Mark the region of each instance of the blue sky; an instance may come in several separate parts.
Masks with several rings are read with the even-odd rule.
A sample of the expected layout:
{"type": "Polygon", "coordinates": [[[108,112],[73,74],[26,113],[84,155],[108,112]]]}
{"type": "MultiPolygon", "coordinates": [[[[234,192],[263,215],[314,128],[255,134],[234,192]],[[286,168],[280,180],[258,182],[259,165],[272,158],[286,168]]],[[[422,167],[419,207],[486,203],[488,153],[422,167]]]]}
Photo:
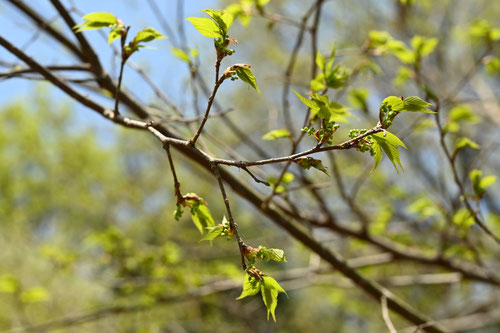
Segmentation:
{"type": "MultiPolygon", "coordinates": [[[[28,54],[44,65],[55,64],[74,64],[79,63],[69,55],[66,50],[61,47],[50,38],[39,33],[38,28],[30,23],[23,14],[4,0],[0,5],[0,29],[2,36],[22,49],[28,54]]],[[[171,99],[178,101],[186,87],[184,79],[188,72],[186,66],[171,54],[171,41],[163,39],[150,44],[156,48],[154,50],[144,49],[133,56],[131,60],[142,67],[171,99]]],[[[109,1],[87,0],[85,1],[73,1],[83,14],[99,11],[111,12],[131,27],[130,35],[134,36],[137,31],[147,26],[151,26],[164,33],[162,27],[151,10],[146,1],[119,0],[109,1]]],[[[17,99],[26,99],[26,93],[34,90],[38,82],[21,79],[0,80],[0,101],[3,105],[9,101],[17,99]]],[[[117,62],[112,66],[112,52],[105,39],[96,31],[86,31],[85,35],[98,52],[103,64],[112,75],[116,77],[117,62]]],[[[42,16],[52,21],[52,25],[74,40],[72,34],[59,17],[49,2],[45,0],[32,0],[26,2],[39,11],[42,16]]],[[[154,94],[131,69],[126,69],[124,77],[124,85],[143,101],[148,101],[154,94]]],[[[184,17],[204,15],[199,9],[217,6],[217,0],[206,0],[194,1],[185,1],[184,17]]],[[[176,13],[176,1],[161,1],[156,1],[160,8],[163,15],[175,30],[177,22],[176,13]]],[[[197,48],[211,47],[211,41],[199,35],[188,21],[183,20],[188,38],[197,48]]],[[[0,61],[13,62],[25,65],[4,49],[0,47],[0,61]]],[[[56,89],[50,89],[52,98],[61,101],[71,100],[56,89]]],[[[89,112],[82,107],[75,104],[79,115],[91,120],[98,117],[88,116],[89,112]]],[[[73,12],[73,17],[77,22],[81,22],[80,14],[73,12]]],[[[62,0],[64,4],[71,8],[71,1],[62,0]]],[[[112,101],[99,100],[110,106],[112,101]]],[[[75,77],[74,73],[67,76],[75,77]]],[[[0,68],[1,72],[6,69],[0,68]]]]}

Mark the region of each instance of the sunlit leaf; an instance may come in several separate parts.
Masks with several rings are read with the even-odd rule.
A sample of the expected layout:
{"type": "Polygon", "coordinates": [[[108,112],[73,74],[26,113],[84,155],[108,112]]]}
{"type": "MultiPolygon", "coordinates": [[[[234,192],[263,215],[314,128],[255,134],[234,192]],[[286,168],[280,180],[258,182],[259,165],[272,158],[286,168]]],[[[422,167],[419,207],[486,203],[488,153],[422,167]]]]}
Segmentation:
{"type": "Polygon", "coordinates": [[[254,75],[252,71],[249,67],[244,66],[240,66],[236,71],[237,76],[243,81],[248,84],[253,88],[260,94],[260,91],[258,87],[257,88],[257,83],[254,75]]]}
{"type": "Polygon", "coordinates": [[[248,296],[252,296],[257,294],[260,291],[262,282],[255,279],[256,278],[251,275],[246,273],[243,285],[243,290],[239,297],[238,296],[237,300],[242,299],[248,296]]]}
{"type": "Polygon", "coordinates": [[[273,130],[267,133],[263,136],[262,137],[263,140],[274,140],[280,138],[286,137],[290,137],[290,134],[288,130],[284,129],[275,129],[277,130],[273,130]]]}
{"type": "Polygon", "coordinates": [[[191,22],[198,32],[199,32],[206,37],[213,38],[223,37],[221,36],[220,30],[216,23],[212,20],[208,18],[207,18],[190,17],[186,19],[191,22]]]}

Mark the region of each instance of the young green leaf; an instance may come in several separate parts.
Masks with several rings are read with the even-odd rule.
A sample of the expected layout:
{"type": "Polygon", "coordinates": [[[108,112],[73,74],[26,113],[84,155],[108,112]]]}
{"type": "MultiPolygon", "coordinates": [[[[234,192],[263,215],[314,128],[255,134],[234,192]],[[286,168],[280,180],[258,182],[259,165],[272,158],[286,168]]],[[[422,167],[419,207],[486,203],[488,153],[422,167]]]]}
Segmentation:
{"type": "Polygon", "coordinates": [[[261,292],[264,303],[267,309],[267,317],[269,320],[269,314],[271,314],[274,322],[276,322],[275,311],[277,306],[278,300],[277,300],[279,292],[282,292],[286,294],[286,292],[279,284],[274,278],[267,276],[263,276],[261,284],[261,292]]]}
{"type": "Polygon", "coordinates": [[[298,158],[293,161],[298,164],[301,168],[308,170],[312,167],[321,171],[327,175],[328,175],[327,169],[323,165],[321,160],[312,158],[313,157],[301,157],[303,158],[298,158]]]}
{"type": "Polygon", "coordinates": [[[26,303],[34,303],[48,301],[50,297],[49,294],[46,289],[45,289],[41,287],[34,287],[29,289],[25,290],[20,294],[20,298],[21,302],[26,303]]]}
{"type": "Polygon", "coordinates": [[[257,88],[257,83],[254,75],[252,71],[249,67],[244,66],[240,66],[236,69],[236,73],[239,78],[253,88],[260,94],[260,91],[258,87],[257,88]]]}
{"type": "Polygon", "coordinates": [[[152,27],[148,27],[144,29],[140,31],[139,31],[134,39],[135,43],[143,43],[153,41],[153,40],[167,38],[153,28],[152,27]]]}
{"type": "Polygon", "coordinates": [[[398,146],[406,147],[402,141],[398,137],[391,133],[387,131],[384,133],[376,133],[372,135],[377,145],[373,148],[376,150],[374,156],[376,165],[374,168],[380,163],[381,155],[380,148],[384,151],[396,169],[399,174],[399,171],[397,165],[399,165],[404,172],[404,170],[400,161],[399,156],[398,146]]]}
{"type": "Polygon", "coordinates": [[[262,139],[265,140],[274,140],[280,138],[286,137],[290,137],[290,134],[288,130],[284,129],[277,129],[269,132],[262,136],[262,139]]]}
{"type": "Polygon", "coordinates": [[[370,172],[372,172],[377,168],[381,161],[382,157],[382,149],[381,147],[375,139],[372,145],[372,146],[374,154],[373,155],[375,164],[370,172]]]}
{"type": "Polygon", "coordinates": [[[116,25],[110,32],[108,36],[108,44],[112,44],[115,40],[121,37],[124,30],[124,27],[121,25],[116,25]]]}
{"type": "Polygon", "coordinates": [[[10,274],[2,274],[4,275],[0,275],[0,293],[18,293],[21,289],[21,284],[19,280],[19,278],[14,275],[10,274]]]}
{"type": "Polygon", "coordinates": [[[286,258],[283,250],[279,249],[270,248],[269,250],[268,248],[261,246],[259,246],[259,248],[258,257],[267,261],[272,260],[278,262],[286,262],[286,258]]]}
{"type": "Polygon", "coordinates": [[[414,50],[418,57],[424,57],[428,55],[433,52],[438,43],[438,39],[436,38],[428,38],[421,36],[417,35],[412,38],[411,43],[412,46],[414,50]]]}
{"type": "Polygon", "coordinates": [[[215,222],[211,215],[210,211],[206,205],[200,202],[195,202],[191,209],[192,220],[195,225],[199,230],[202,235],[205,230],[209,227],[215,226],[215,222]]]}
{"type": "Polygon", "coordinates": [[[466,137],[460,137],[457,141],[455,146],[455,150],[459,150],[467,147],[469,148],[476,149],[480,149],[480,145],[475,142],[472,140],[466,137]]]}
{"type": "Polygon", "coordinates": [[[325,71],[325,59],[322,54],[318,51],[317,51],[315,59],[315,62],[319,69],[323,72],[325,71]]]}
{"type": "Polygon", "coordinates": [[[403,100],[399,97],[395,96],[391,96],[387,97],[383,100],[381,105],[388,104],[386,105],[390,106],[392,111],[396,111],[398,112],[403,110],[404,108],[404,104],[403,100]]]}
{"type": "Polygon", "coordinates": [[[187,63],[191,62],[190,61],[190,59],[188,55],[184,50],[176,48],[172,48],[171,51],[174,56],[183,61],[187,63]]]}
{"type": "Polygon", "coordinates": [[[297,96],[302,102],[304,104],[308,107],[311,108],[317,108],[317,106],[315,102],[314,101],[304,97],[294,90],[293,90],[294,92],[297,96]]]}
{"type": "Polygon", "coordinates": [[[224,236],[223,235],[222,231],[223,233],[224,228],[222,225],[218,225],[218,226],[211,227],[207,227],[206,230],[208,231],[207,234],[199,241],[209,241],[211,246],[214,239],[224,236]]]}
{"type": "Polygon", "coordinates": [[[76,33],[86,30],[99,29],[109,27],[113,25],[117,24],[118,20],[113,14],[105,12],[97,12],[91,13],[83,16],[84,22],[73,27],[76,33]]]}
{"type": "Polygon", "coordinates": [[[212,20],[208,18],[207,18],[190,17],[186,19],[191,22],[198,32],[199,32],[206,37],[213,38],[223,37],[222,36],[220,30],[216,23],[212,20]]]}
{"type": "Polygon", "coordinates": [[[482,171],[477,169],[474,169],[469,173],[469,177],[471,180],[475,194],[479,199],[483,197],[483,196],[486,192],[486,188],[490,186],[494,183],[496,182],[496,176],[492,175],[484,177],[482,177],[482,171]]]}
{"type": "Polygon", "coordinates": [[[404,106],[403,111],[413,112],[432,113],[436,113],[427,108],[433,105],[423,100],[416,96],[410,96],[405,98],[403,102],[404,106]]]}
{"type": "Polygon", "coordinates": [[[252,296],[257,294],[260,290],[262,282],[257,280],[251,275],[247,273],[244,280],[243,286],[243,290],[241,294],[237,299],[236,297],[237,300],[242,299],[248,296],[252,296]]]}
{"type": "Polygon", "coordinates": [[[204,9],[206,10],[201,10],[210,16],[216,23],[220,29],[223,33],[224,34],[226,34],[234,19],[233,15],[229,12],[220,10],[204,9]]]}

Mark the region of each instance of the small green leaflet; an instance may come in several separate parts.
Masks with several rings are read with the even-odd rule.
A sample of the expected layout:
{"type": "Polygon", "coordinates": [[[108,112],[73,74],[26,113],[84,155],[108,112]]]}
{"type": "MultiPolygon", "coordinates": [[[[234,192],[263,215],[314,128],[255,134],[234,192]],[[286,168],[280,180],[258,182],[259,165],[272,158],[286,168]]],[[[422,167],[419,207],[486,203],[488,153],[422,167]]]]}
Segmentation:
{"type": "Polygon", "coordinates": [[[107,27],[111,27],[113,25],[117,24],[117,18],[113,14],[105,12],[94,12],[83,16],[84,22],[73,27],[76,33],[86,30],[99,29],[107,27]]]}
{"type": "Polygon", "coordinates": [[[148,27],[138,32],[134,39],[134,43],[139,43],[144,42],[142,43],[153,41],[153,40],[167,38],[153,28],[152,27],[148,27]]]}
{"type": "Polygon", "coordinates": [[[375,158],[375,164],[372,171],[376,169],[380,162],[382,157],[382,149],[386,154],[389,159],[390,159],[396,170],[399,174],[399,171],[397,165],[399,165],[404,172],[404,170],[400,161],[399,156],[398,146],[402,146],[406,149],[405,145],[398,137],[391,133],[387,131],[373,134],[372,137],[374,140],[373,147],[375,151],[374,160],[375,158]]]}
{"type": "Polygon", "coordinates": [[[199,241],[209,241],[211,246],[214,239],[215,241],[215,239],[223,236],[223,232],[224,228],[222,225],[217,225],[219,226],[209,227],[206,228],[207,232],[207,234],[199,241]]]}
{"type": "Polygon", "coordinates": [[[417,57],[424,57],[428,55],[433,52],[438,43],[438,39],[436,38],[428,38],[421,36],[417,35],[412,38],[411,43],[412,47],[417,55],[419,56],[417,57]]]}
{"type": "Polygon", "coordinates": [[[480,145],[475,142],[472,140],[466,137],[460,137],[457,141],[455,146],[455,150],[459,150],[466,147],[474,149],[480,149],[480,145]]]}
{"type": "Polygon", "coordinates": [[[313,100],[309,99],[306,98],[301,95],[294,90],[293,90],[294,92],[297,96],[302,102],[304,104],[308,107],[312,109],[317,107],[315,102],[313,100]]]}
{"type": "Polygon", "coordinates": [[[469,177],[471,180],[475,194],[479,199],[483,197],[483,196],[486,192],[486,188],[492,185],[496,182],[496,176],[492,175],[484,177],[482,177],[482,171],[477,169],[473,169],[469,174],[469,177]]]}
{"type": "Polygon", "coordinates": [[[267,320],[270,314],[276,323],[275,311],[278,303],[278,295],[281,291],[286,294],[286,292],[279,284],[274,278],[267,276],[262,276],[261,280],[257,280],[256,278],[251,275],[247,273],[245,277],[242,294],[236,299],[238,300],[250,296],[256,295],[260,291],[265,305],[267,309],[267,320]]]}
{"type": "Polygon", "coordinates": [[[263,140],[274,140],[280,138],[286,137],[290,137],[290,134],[288,130],[284,129],[275,129],[277,130],[273,130],[267,133],[263,136],[262,137],[263,140]]]}
{"type": "Polygon", "coordinates": [[[216,23],[212,20],[208,18],[189,17],[186,20],[190,21],[196,29],[199,32],[206,37],[213,38],[223,37],[222,36],[220,30],[216,23]]]}
{"type": "Polygon", "coordinates": [[[294,91],[297,96],[306,106],[310,108],[311,114],[320,118],[329,120],[330,121],[347,121],[346,116],[348,115],[347,111],[348,107],[342,105],[335,102],[330,102],[328,95],[322,95],[315,93],[310,95],[311,99],[308,99],[302,96],[294,90],[294,91]]]}
{"type": "Polygon", "coordinates": [[[174,56],[183,61],[187,63],[191,62],[190,61],[190,59],[188,55],[184,50],[177,48],[172,48],[171,51],[174,56]]]}
{"type": "Polygon", "coordinates": [[[124,28],[124,27],[120,25],[115,25],[117,26],[113,27],[108,36],[108,44],[112,44],[114,41],[122,36],[122,32],[124,28]]]}
{"type": "Polygon", "coordinates": [[[33,287],[22,292],[19,297],[22,303],[34,303],[48,301],[50,298],[50,296],[46,289],[45,289],[41,287],[33,287]]]}
{"type": "Polygon", "coordinates": [[[436,113],[427,108],[433,105],[423,100],[416,96],[409,96],[404,99],[403,104],[404,102],[404,107],[402,111],[414,112],[431,113],[436,113]]]}
{"type": "Polygon", "coordinates": [[[235,299],[239,300],[242,299],[248,296],[251,296],[255,295],[260,291],[260,287],[261,281],[257,281],[253,276],[247,273],[244,280],[243,286],[243,290],[241,294],[238,298],[235,299]]]}
{"type": "Polygon", "coordinates": [[[271,314],[274,321],[276,323],[275,311],[279,300],[277,300],[279,292],[282,292],[286,294],[286,292],[279,284],[274,278],[267,276],[263,276],[261,283],[261,294],[265,305],[267,309],[267,319],[269,319],[269,314],[271,314]]]}
{"type": "Polygon", "coordinates": [[[326,168],[322,163],[322,161],[318,159],[315,159],[311,157],[301,157],[303,158],[298,158],[293,161],[293,162],[297,163],[300,167],[307,170],[311,168],[312,167],[321,171],[327,175],[329,175],[326,168]]]}
{"type": "Polygon", "coordinates": [[[325,70],[325,60],[324,58],[319,51],[317,51],[315,59],[315,62],[318,67],[323,73],[325,70]]]}
{"type": "Polygon", "coordinates": [[[16,293],[20,292],[21,288],[21,284],[20,283],[19,278],[14,275],[10,274],[2,274],[4,275],[0,275],[0,292],[5,293],[16,293]]]}
{"type": "Polygon", "coordinates": [[[286,259],[284,251],[280,249],[276,249],[272,248],[268,249],[266,247],[260,246],[259,247],[259,252],[257,253],[258,257],[262,259],[267,261],[272,260],[278,262],[286,262],[286,259]]]}
{"type": "Polygon", "coordinates": [[[204,9],[206,10],[201,10],[210,16],[216,23],[220,29],[220,30],[224,32],[224,34],[227,34],[227,30],[229,29],[233,22],[234,18],[232,14],[228,12],[220,10],[204,9]]]}
{"type": "Polygon", "coordinates": [[[199,230],[202,235],[205,230],[209,227],[215,226],[215,222],[211,215],[210,211],[206,205],[200,202],[195,202],[191,209],[192,220],[195,225],[199,230]]]}
{"type": "Polygon", "coordinates": [[[244,82],[248,84],[253,88],[260,94],[260,91],[258,87],[257,88],[257,83],[254,75],[252,71],[249,67],[245,66],[240,66],[236,69],[236,73],[239,78],[244,82]]]}
{"type": "Polygon", "coordinates": [[[393,111],[402,111],[404,108],[404,104],[403,100],[399,97],[395,96],[389,96],[382,101],[382,105],[384,105],[386,102],[388,106],[390,106],[393,111]]]}

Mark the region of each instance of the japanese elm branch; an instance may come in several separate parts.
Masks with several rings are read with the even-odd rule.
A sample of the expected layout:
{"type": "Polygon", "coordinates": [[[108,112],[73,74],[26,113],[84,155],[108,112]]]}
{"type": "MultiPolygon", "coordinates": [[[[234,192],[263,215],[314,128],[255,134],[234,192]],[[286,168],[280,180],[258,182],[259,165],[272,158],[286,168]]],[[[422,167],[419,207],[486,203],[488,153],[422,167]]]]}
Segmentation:
{"type": "Polygon", "coordinates": [[[217,180],[225,205],[228,216],[228,220],[230,224],[230,227],[236,236],[239,249],[241,257],[241,264],[244,271],[247,267],[245,260],[245,250],[246,246],[240,236],[237,225],[234,221],[231,210],[228,197],[225,191],[221,175],[220,176],[219,168],[216,164],[212,164],[212,169],[217,180]]]}

